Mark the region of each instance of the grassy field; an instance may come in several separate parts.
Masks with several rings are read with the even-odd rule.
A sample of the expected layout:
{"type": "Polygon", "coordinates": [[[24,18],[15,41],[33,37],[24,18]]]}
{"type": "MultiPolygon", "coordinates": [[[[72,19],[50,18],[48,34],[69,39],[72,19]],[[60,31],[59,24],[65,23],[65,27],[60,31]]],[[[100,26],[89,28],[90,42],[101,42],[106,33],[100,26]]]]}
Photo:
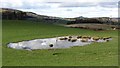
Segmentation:
{"type": "Polygon", "coordinates": [[[70,28],[65,27],[61,26],[52,25],[48,24],[44,24],[36,22],[27,21],[13,20],[3,20],[3,45],[2,50],[3,48],[3,56],[2,54],[3,63],[2,61],[3,66],[117,66],[118,64],[118,31],[95,31],[82,29],[70,28]],[[29,40],[39,38],[46,38],[59,36],[63,36],[65,35],[77,35],[98,36],[102,37],[105,36],[109,36],[113,37],[113,40],[109,42],[103,43],[94,43],[87,46],[75,47],[70,48],[66,49],[48,50],[36,50],[32,51],[18,50],[7,48],[7,46],[6,45],[11,42],[16,42],[25,40],[29,40]],[[53,53],[58,53],[57,55],[53,55],[53,53]]]}
{"type": "Polygon", "coordinates": [[[2,67],[2,20],[0,20],[0,67],[2,67]]]}

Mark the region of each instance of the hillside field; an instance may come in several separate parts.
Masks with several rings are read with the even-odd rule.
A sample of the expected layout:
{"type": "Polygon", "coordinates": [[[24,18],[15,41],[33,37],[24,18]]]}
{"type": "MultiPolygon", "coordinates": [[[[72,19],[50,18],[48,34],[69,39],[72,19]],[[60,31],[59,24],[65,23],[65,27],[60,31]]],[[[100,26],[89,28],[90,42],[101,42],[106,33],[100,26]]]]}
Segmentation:
{"type": "Polygon", "coordinates": [[[40,22],[36,22],[20,20],[3,20],[2,25],[2,40],[3,44],[2,49],[2,61],[3,59],[2,65],[5,66],[118,66],[118,31],[116,30],[100,31],[96,31],[83,29],[69,28],[61,26],[49,24],[44,23],[40,22]],[[113,40],[108,42],[102,43],[94,43],[86,46],[74,47],[66,49],[47,50],[32,50],[34,51],[19,50],[8,48],[7,49],[7,44],[11,42],[17,42],[27,40],[37,39],[44,38],[49,38],[61,36],[65,36],[68,35],[75,35],[94,36],[98,36],[103,37],[110,36],[114,39],[113,40]],[[57,55],[53,55],[53,53],[57,53],[57,55]]]}

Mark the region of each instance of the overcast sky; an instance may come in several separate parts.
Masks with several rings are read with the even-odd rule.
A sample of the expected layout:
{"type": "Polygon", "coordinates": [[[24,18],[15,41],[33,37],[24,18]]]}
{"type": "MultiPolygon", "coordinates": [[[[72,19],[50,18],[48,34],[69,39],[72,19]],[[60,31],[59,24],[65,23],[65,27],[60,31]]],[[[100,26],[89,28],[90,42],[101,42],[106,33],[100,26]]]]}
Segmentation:
{"type": "Polygon", "coordinates": [[[81,16],[88,17],[118,17],[118,1],[120,0],[1,0],[1,4],[0,7],[5,8],[10,8],[17,9],[21,10],[26,11],[34,12],[38,14],[51,16],[64,17],[77,17],[81,16]]]}

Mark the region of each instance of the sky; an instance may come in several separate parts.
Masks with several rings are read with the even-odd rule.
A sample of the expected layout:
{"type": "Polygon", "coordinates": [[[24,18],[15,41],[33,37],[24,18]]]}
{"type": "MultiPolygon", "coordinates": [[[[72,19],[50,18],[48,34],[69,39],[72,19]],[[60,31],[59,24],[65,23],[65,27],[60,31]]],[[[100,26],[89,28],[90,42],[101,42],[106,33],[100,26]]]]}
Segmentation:
{"type": "Polygon", "coordinates": [[[118,4],[119,0],[0,0],[1,6],[0,4],[0,8],[11,8],[20,10],[25,11],[34,12],[41,15],[55,16],[57,17],[70,18],[82,16],[85,17],[118,17],[118,4]]]}

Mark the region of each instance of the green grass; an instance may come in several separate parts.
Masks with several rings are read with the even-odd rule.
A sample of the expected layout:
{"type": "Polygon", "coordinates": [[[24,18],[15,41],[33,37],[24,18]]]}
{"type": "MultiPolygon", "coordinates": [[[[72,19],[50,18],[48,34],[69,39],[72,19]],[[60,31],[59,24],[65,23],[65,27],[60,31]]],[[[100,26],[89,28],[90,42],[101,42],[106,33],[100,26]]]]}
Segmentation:
{"type": "Polygon", "coordinates": [[[2,67],[2,46],[0,44],[0,67],[2,67]]]}
{"type": "Polygon", "coordinates": [[[27,21],[15,20],[3,20],[3,48],[2,46],[3,53],[2,57],[3,61],[3,63],[2,61],[3,66],[117,66],[118,64],[118,31],[96,31],[81,29],[72,28],[68,28],[61,26],[54,25],[48,24],[44,24],[36,22],[27,21]],[[75,47],[70,48],[66,49],[48,50],[36,50],[32,51],[18,50],[7,48],[6,45],[11,42],[16,42],[25,40],[29,40],[39,38],[46,38],[59,36],[63,36],[66,35],[82,35],[99,36],[101,37],[106,36],[112,36],[113,38],[113,40],[109,42],[103,43],[94,43],[87,46],[75,47]],[[53,55],[53,53],[58,53],[58,55],[53,55]]]}
{"type": "Polygon", "coordinates": [[[2,21],[0,19],[0,67],[2,67],[2,21]]]}

